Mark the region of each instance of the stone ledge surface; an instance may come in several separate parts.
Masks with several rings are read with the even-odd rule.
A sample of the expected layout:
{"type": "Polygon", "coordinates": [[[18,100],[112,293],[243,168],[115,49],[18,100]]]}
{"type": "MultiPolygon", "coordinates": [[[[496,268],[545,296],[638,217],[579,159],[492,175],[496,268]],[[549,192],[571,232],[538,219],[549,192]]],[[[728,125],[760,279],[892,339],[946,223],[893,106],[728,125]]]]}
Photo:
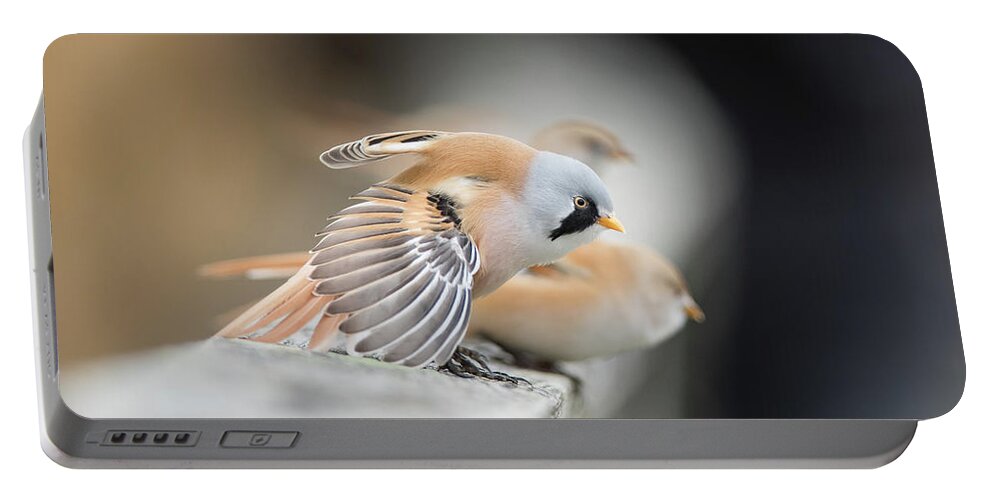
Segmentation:
{"type": "Polygon", "coordinates": [[[491,368],[531,380],[533,386],[460,378],[431,369],[415,369],[332,353],[316,353],[289,346],[264,344],[241,340],[212,339],[96,361],[60,375],[60,385],[65,402],[80,415],[95,418],[551,418],[580,416],[580,404],[567,377],[520,369],[493,362],[491,368]]]}

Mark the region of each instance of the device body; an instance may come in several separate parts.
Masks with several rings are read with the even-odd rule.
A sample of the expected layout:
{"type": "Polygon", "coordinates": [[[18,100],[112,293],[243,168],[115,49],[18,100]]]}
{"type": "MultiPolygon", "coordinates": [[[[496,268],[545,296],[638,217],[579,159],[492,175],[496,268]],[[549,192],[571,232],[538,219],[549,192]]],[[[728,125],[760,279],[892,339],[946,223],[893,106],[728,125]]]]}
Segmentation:
{"type": "Polygon", "coordinates": [[[878,467],[898,457],[912,440],[918,423],[914,420],[661,419],[655,420],[584,419],[117,419],[92,419],[75,414],[64,402],[59,392],[56,309],[54,301],[55,268],[52,264],[51,221],[48,192],[44,108],[42,102],[24,137],[25,171],[31,241],[31,265],[42,446],[51,458],[64,466],[84,468],[151,467],[593,467],[766,467],[825,468],[878,467]]]}

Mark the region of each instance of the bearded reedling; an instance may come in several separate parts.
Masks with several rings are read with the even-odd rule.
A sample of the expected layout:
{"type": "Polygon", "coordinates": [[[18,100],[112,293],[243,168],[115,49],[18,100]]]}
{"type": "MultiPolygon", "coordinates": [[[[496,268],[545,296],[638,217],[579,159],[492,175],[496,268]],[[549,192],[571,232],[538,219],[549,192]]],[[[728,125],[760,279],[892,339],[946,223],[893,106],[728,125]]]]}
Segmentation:
{"type": "Polygon", "coordinates": [[[604,184],[590,168],[575,159],[535,149],[512,139],[489,134],[412,131],[373,135],[329,149],[319,157],[330,169],[350,168],[401,154],[419,154],[420,162],[352,197],[358,202],[332,216],[305,264],[285,283],[224,327],[216,336],[274,343],[281,342],[316,320],[307,345],[313,350],[326,350],[342,335],[347,353],[415,367],[438,366],[462,376],[476,375],[503,380],[512,378],[489,370],[482,358],[459,345],[466,333],[472,301],[492,291],[526,267],[554,261],[593,239],[604,229],[624,230],[612,213],[612,202],[604,184]]]}

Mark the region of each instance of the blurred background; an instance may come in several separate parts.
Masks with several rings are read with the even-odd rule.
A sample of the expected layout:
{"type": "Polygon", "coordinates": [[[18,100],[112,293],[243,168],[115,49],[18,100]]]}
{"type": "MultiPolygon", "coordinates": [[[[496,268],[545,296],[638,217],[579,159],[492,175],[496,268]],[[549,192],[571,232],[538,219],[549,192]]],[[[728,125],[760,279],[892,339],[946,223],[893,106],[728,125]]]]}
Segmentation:
{"type": "Polygon", "coordinates": [[[917,417],[939,414],[957,401],[965,376],[920,84],[910,64],[889,43],[869,37],[432,36],[83,36],[58,39],[45,58],[45,85],[62,394],[74,409],[87,404],[67,380],[117,356],[209,337],[217,329],[216,315],[267,294],[274,282],[206,281],[195,276],[197,266],[222,259],[309,249],[326,216],[346,205],[348,196],[402,168],[406,160],[345,171],[328,171],[316,159],[325,148],[373,133],[414,128],[499,133],[528,142],[544,127],[565,119],[589,120],[610,129],[634,156],[634,165],[616,166],[603,173],[632,241],[648,244],[679,265],[708,317],[654,349],[591,363],[592,416],[642,418],[683,417],[917,417]]]}

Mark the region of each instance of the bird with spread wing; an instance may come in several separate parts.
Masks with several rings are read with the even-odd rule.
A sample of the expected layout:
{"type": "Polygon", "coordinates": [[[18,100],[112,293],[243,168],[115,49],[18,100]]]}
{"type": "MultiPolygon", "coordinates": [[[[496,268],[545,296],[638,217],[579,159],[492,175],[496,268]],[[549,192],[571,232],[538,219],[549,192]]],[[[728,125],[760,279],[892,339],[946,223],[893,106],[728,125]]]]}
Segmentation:
{"type": "Polygon", "coordinates": [[[553,262],[579,246],[591,242],[603,229],[624,230],[614,215],[611,197],[599,177],[587,165],[568,157],[536,149],[509,138],[489,134],[410,131],[374,135],[329,149],[319,157],[331,169],[350,168],[402,154],[416,154],[418,163],[354,196],[355,204],[333,215],[304,264],[281,286],[230,322],[216,336],[279,343],[314,323],[307,345],[312,350],[326,350],[341,340],[347,353],[414,367],[437,366],[462,376],[469,374],[502,380],[514,379],[489,369],[478,354],[459,346],[467,330],[472,301],[487,294],[529,266],[553,262]]]}

